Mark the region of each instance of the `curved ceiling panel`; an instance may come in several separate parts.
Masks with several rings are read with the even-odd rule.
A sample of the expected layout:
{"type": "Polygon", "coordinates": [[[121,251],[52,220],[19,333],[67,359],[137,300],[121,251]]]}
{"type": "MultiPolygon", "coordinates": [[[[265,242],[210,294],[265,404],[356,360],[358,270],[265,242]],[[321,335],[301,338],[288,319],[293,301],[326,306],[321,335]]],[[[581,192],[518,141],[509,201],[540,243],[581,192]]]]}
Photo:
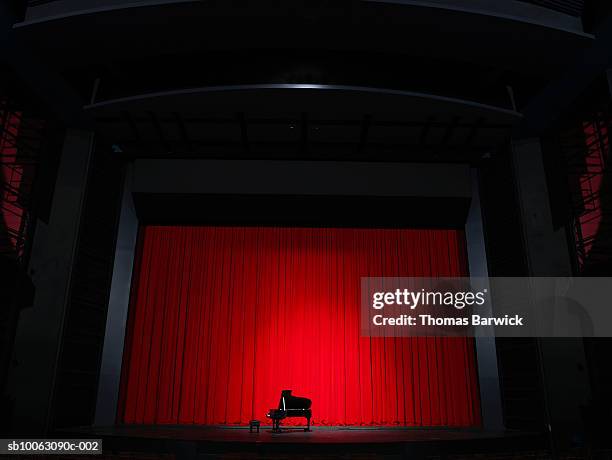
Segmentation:
{"type": "Polygon", "coordinates": [[[226,153],[236,155],[309,158],[313,155],[332,158],[354,155],[376,159],[440,159],[462,159],[480,154],[506,140],[512,128],[522,118],[518,112],[463,100],[421,93],[361,87],[309,85],[253,85],[208,87],[149,94],[99,102],[85,107],[86,112],[94,118],[98,128],[119,150],[140,155],[177,155],[222,156],[226,153]]]}
{"type": "Polygon", "coordinates": [[[354,50],[403,54],[411,56],[435,56],[440,59],[495,65],[534,75],[549,74],[563,65],[567,58],[588,44],[592,37],[584,33],[505,15],[488,14],[486,10],[452,8],[430,2],[400,1],[352,1],[324,2],[260,0],[248,2],[144,2],[87,10],[22,23],[15,26],[20,34],[55,62],[66,67],[99,63],[106,60],[146,56],[155,57],[220,50],[253,49],[319,49],[354,50]],[[486,36],[487,48],[481,45],[486,36]],[[136,35],[134,24],[139,24],[136,35]]]}

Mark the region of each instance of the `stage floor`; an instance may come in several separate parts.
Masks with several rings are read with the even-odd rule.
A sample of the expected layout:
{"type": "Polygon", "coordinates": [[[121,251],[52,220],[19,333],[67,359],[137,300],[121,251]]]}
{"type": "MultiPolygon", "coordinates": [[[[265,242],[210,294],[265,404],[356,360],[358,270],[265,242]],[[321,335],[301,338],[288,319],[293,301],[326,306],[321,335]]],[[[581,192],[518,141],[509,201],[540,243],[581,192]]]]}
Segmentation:
{"type": "Polygon", "coordinates": [[[262,426],[259,433],[250,433],[248,427],[216,426],[119,425],[107,427],[80,427],[62,431],[63,435],[85,438],[102,438],[105,452],[116,453],[122,452],[159,453],[169,454],[177,459],[200,458],[258,458],[265,459],[282,457],[291,458],[339,458],[340,453],[351,458],[427,458],[438,455],[496,452],[514,452],[541,449],[545,444],[545,438],[540,434],[515,432],[493,432],[476,429],[452,429],[432,428],[428,429],[373,427],[313,427],[311,432],[305,432],[301,429],[288,427],[281,433],[273,433],[269,426],[262,426]]]}
{"type": "Polygon", "coordinates": [[[382,427],[313,427],[309,433],[298,427],[284,427],[282,433],[273,433],[270,426],[262,426],[259,433],[250,433],[248,427],[220,426],[185,426],[163,425],[119,425],[108,427],[97,427],[75,428],[70,432],[105,438],[114,437],[185,441],[233,443],[252,443],[349,444],[439,442],[512,439],[523,438],[531,434],[511,431],[495,432],[473,429],[430,428],[426,429],[382,427]]]}

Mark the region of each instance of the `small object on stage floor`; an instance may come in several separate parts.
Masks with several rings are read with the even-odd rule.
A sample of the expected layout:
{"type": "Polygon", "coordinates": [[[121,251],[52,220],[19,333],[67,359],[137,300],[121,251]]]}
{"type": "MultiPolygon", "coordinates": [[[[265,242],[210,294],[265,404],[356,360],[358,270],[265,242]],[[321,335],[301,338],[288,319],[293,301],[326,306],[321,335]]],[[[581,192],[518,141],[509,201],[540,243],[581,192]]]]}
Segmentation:
{"type": "Polygon", "coordinates": [[[258,420],[250,420],[249,423],[249,431],[252,433],[255,428],[258,434],[259,433],[260,425],[260,421],[258,420]]]}
{"type": "Polygon", "coordinates": [[[307,419],[307,427],[304,428],[304,431],[310,431],[310,420],[312,416],[312,412],[310,408],[312,403],[310,399],[306,398],[298,397],[291,395],[292,390],[282,390],[278,408],[279,409],[270,409],[267,415],[267,417],[272,419],[272,431],[278,433],[283,432],[280,428],[280,421],[287,417],[303,417],[307,419]]]}

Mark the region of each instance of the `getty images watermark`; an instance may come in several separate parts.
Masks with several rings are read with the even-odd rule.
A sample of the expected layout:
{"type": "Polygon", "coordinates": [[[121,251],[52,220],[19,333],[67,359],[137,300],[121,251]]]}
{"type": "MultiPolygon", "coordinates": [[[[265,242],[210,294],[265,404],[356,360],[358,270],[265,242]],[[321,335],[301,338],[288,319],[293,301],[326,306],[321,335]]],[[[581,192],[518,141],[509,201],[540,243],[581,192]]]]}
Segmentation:
{"type": "Polygon", "coordinates": [[[361,335],[375,337],[468,336],[529,337],[612,337],[612,278],[594,277],[579,278],[555,277],[519,278],[515,277],[479,278],[415,278],[367,277],[361,279],[361,335]]]}

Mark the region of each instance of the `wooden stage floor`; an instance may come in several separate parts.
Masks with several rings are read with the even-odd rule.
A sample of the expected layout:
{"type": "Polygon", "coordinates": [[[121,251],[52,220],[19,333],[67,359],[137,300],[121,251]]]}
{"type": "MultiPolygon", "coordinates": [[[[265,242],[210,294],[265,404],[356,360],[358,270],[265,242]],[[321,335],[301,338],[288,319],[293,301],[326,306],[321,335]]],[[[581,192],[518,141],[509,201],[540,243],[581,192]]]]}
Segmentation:
{"type": "Polygon", "coordinates": [[[122,437],[152,439],[162,439],[182,441],[244,443],[294,443],[305,444],[329,443],[338,444],[429,442],[439,442],[500,439],[515,439],[525,437],[526,433],[506,431],[502,432],[492,432],[475,429],[449,429],[435,428],[425,429],[378,427],[313,427],[309,433],[298,427],[284,427],[282,433],[273,433],[270,426],[262,426],[259,433],[250,433],[248,427],[220,426],[186,426],[164,425],[119,425],[108,427],[72,428],[70,432],[107,437],[122,437]]]}
{"type": "Polygon", "coordinates": [[[287,427],[283,433],[273,433],[269,426],[262,426],[259,433],[250,433],[248,427],[216,426],[118,425],[106,427],[80,427],[62,431],[63,435],[72,435],[76,437],[102,438],[105,452],[140,452],[172,454],[176,458],[243,458],[273,458],[277,456],[292,458],[302,456],[328,456],[341,453],[355,459],[359,455],[365,455],[369,458],[393,458],[408,456],[412,458],[426,458],[438,455],[495,452],[508,452],[520,450],[542,449],[546,439],[540,434],[513,432],[491,432],[474,429],[445,429],[437,428],[425,429],[374,427],[313,427],[312,432],[305,432],[301,429],[287,427]]]}

